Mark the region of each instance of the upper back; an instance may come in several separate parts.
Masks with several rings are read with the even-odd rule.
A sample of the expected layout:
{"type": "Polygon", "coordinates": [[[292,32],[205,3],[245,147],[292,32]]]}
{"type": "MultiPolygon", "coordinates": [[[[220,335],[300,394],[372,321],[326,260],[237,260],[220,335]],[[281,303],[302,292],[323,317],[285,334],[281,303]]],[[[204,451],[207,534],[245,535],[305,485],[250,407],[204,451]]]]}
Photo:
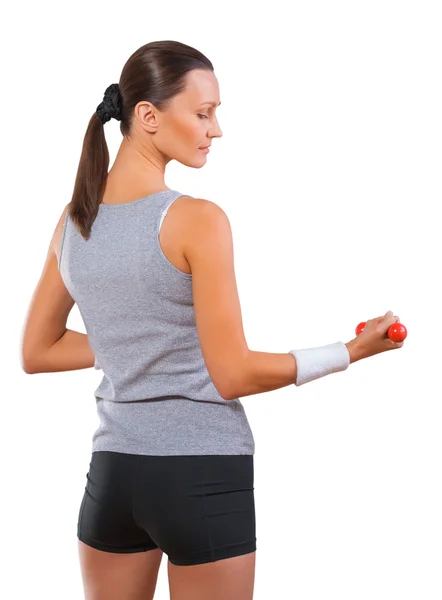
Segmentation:
{"type": "Polygon", "coordinates": [[[85,240],[71,220],[67,211],[60,245],[58,263],[61,276],[68,291],[76,303],[81,314],[97,361],[105,374],[96,394],[102,398],[123,399],[161,395],[167,385],[167,377],[179,367],[181,360],[188,361],[187,351],[190,350],[194,359],[198,360],[197,340],[193,339],[192,328],[194,323],[191,273],[183,272],[168,260],[161,247],[158,233],[169,208],[182,194],[174,190],[166,190],[134,201],[118,204],[101,204],[96,218],[92,225],[90,238],[85,240]],[[188,332],[192,339],[189,347],[182,344],[188,332]],[[149,380],[144,376],[148,366],[149,380]]]}

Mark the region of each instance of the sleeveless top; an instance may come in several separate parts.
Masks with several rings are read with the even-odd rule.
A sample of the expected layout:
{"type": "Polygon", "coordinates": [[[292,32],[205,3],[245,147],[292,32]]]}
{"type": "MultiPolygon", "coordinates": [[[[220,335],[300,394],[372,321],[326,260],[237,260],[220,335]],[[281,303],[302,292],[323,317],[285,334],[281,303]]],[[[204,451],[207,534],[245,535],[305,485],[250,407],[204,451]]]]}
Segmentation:
{"type": "Polygon", "coordinates": [[[94,393],[99,421],[99,425],[92,438],[92,451],[107,451],[151,455],[254,454],[254,439],[243,405],[239,399],[225,400],[219,394],[212,381],[204,361],[196,328],[192,289],[192,275],[182,272],[169,262],[161,248],[159,240],[160,227],[170,205],[183,194],[175,190],[164,190],[136,200],[119,204],[100,204],[97,216],[93,223],[89,240],[82,237],[66,211],[58,260],[60,274],[83,319],[89,343],[95,355],[95,368],[103,371],[102,379],[94,393]]]}

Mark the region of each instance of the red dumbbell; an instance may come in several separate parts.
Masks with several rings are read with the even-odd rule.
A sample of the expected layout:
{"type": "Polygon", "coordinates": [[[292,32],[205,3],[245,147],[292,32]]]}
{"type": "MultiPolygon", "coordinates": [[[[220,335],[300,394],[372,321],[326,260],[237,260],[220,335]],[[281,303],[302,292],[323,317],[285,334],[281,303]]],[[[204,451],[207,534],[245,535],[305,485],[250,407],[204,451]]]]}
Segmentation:
{"type": "MultiPolygon", "coordinates": [[[[407,330],[405,326],[398,322],[391,325],[387,331],[387,335],[392,341],[397,342],[401,342],[405,340],[407,336],[407,330]]],[[[366,322],[360,322],[356,328],[355,332],[357,336],[365,329],[366,322]]]]}

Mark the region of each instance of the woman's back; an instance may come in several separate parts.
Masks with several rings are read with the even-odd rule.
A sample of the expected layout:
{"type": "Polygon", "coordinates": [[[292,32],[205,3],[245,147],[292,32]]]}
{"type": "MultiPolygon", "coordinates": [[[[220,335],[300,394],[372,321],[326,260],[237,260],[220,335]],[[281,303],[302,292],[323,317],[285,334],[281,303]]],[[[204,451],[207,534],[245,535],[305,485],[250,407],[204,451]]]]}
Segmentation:
{"type": "Polygon", "coordinates": [[[116,204],[101,203],[88,240],[84,239],[66,213],[59,254],[59,268],[66,287],[79,308],[96,360],[103,372],[103,377],[95,393],[100,424],[93,438],[93,451],[104,450],[158,455],[177,454],[254,454],[254,440],[240,399],[225,400],[218,392],[211,379],[203,357],[196,327],[192,290],[192,274],[181,271],[166,258],[159,240],[159,231],[169,208],[174,201],[183,196],[179,191],[167,189],[132,201],[116,204]]]}

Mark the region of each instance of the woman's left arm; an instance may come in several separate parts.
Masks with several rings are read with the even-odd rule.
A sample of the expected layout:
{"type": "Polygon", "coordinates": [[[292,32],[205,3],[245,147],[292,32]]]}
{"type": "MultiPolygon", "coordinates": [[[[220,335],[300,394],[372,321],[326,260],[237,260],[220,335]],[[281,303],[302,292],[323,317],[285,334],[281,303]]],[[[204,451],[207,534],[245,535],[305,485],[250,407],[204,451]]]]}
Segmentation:
{"type": "Polygon", "coordinates": [[[67,207],[65,207],[53,234],[42,273],[32,297],[21,336],[20,351],[21,364],[24,371],[30,374],[36,373],[66,371],[93,367],[95,363],[95,358],[86,334],[67,329],[66,327],[68,316],[75,303],[65,286],[58,269],[58,256],[62,231],[67,207]]]}

